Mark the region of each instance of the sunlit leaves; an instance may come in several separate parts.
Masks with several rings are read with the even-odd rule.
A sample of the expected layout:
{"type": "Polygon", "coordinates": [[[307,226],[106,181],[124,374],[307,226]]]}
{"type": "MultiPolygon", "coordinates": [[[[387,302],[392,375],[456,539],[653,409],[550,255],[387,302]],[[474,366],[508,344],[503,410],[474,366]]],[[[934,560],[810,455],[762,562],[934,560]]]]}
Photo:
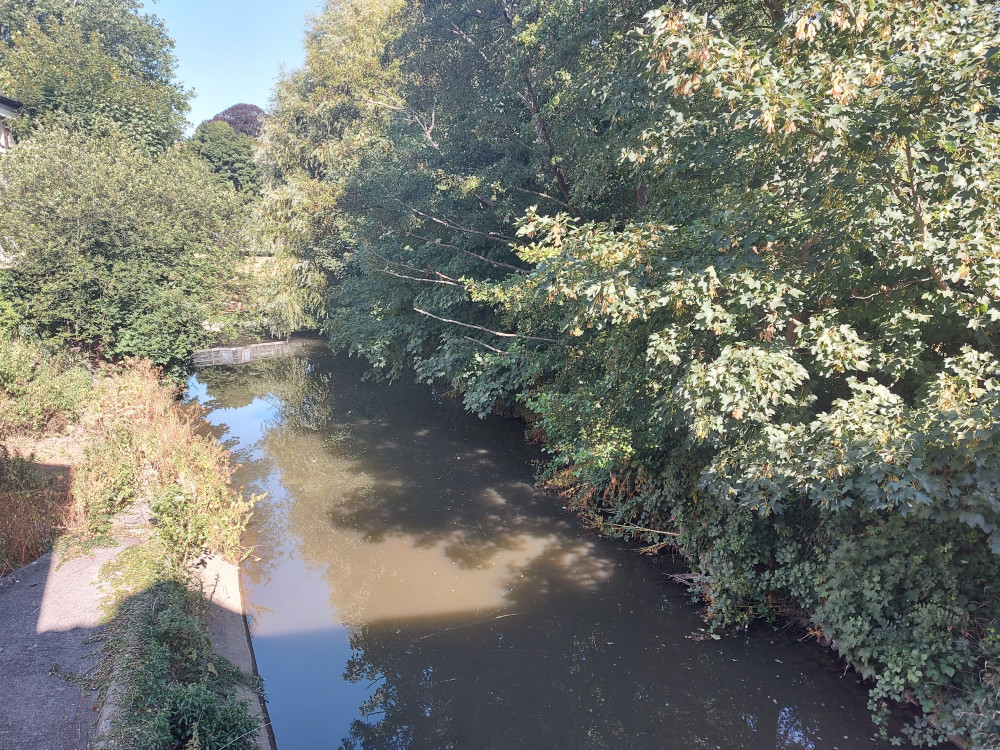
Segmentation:
{"type": "Polygon", "coordinates": [[[5,209],[0,217],[0,242],[9,260],[0,273],[0,298],[12,312],[0,324],[24,331],[33,331],[68,343],[92,346],[110,357],[141,356],[159,365],[180,365],[194,349],[214,338],[202,323],[222,323],[227,317],[224,306],[237,282],[234,260],[239,235],[235,220],[241,215],[233,191],[223,190],[201,162],[188,154],[172,150],[154,157],[114,128],[89,133],[55,126],[38,132],[0,160],[0,195],[5,209]]]}

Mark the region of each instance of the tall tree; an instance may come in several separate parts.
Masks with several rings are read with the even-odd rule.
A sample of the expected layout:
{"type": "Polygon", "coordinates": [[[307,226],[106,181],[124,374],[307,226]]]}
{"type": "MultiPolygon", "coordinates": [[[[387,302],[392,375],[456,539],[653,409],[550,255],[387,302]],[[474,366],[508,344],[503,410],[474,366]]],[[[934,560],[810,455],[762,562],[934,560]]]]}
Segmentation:
{"type": "Polygon", "coordinates": [[[237,132],[254,139],[259,138],[262,132],[265,113],[261,108],[251,104],[239,103],[228,108],[213,117],[211,121],[220,121],[228,124],[237,132]]]}
{"type": "Polygon", "coordinates": [[[248,198],[259,197],[261,182],[260,170],[255,161],[255,143],[251,137],[235,130],[224,121],[214,119],[202,123],[185,143],[185,148],[205,160],[213,172],[248,198]]]}
{"type": "Polygon", "coordinates": [[[525,268],[512,251],[512,222],[534,203],[593,217],[630,213],[635,192],[618,169],[616,145],[607,139],[610,123],[580,88],[621,54],[625,33],[641,15],[634,4],[539,2],[516,8],[505,2],[383,4],[360,1],[329,5],[307,36],[307,66],[280,85],[265,137],[275,188],[270,195],[277,215],[292,219],[298,246],[339,272],[347,260],[346,271],[330,301],[338,343],[348,343],[391,376],[416,365],[424,378],[446,373],[458,382],[475,376],[496,386],[494,394],[478,397],[487,411],[496,399],[509,401],[522,375],[494,376],[506,366],[494,358],[491,341],[477,341],[476,331],[440,320],[458,319],[490,329],[500,324],[489,307],[470,298],[461,277],[498,279],[525,268]]]}
{"type": "Polygon", "coordinates": [[[28,134],[40,123],[52,115],[67,115],[88,127],[101,120],[113,120],[125,133],[153,150],[162,149],[180,139],[184,114],[188,109],[186,92],[172,80],[174,66],[173,45],[158,18],[138,14],[139,3],[122,0],[90,0],[76,4],[59,0],[41,0],[37,2],[0,4],[0,18],[4,19],[0,40],[0,88],[25,104],[16,125],[22,135],[28,134]]]}

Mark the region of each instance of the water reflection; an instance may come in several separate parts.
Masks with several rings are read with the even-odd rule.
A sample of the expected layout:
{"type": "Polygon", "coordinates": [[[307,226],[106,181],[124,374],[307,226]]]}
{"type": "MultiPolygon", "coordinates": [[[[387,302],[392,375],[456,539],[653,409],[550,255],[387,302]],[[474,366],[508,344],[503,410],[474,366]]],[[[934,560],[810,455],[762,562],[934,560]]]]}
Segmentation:
{"type": "Polygon", "coordinates": [[[532,486],[531,453],[523,444],[517,422],[475,420],[421,387],[366,384],[356,363],[317,352],[306,358],[201,373],[191,388],[241,463],[238,480],[270,494],[255,518],[251,539],[257,556],[245,566],[244,580],[257,660],[268,687],[271,715],[279,748],[496,748],[529,747],[632,748],[876,748],[860,687],[810,663],[819,652],[766,635],[699,642],[687,638],[700,624],[683,591],[665,584],[654,565],[586,532],[532,486]]]}

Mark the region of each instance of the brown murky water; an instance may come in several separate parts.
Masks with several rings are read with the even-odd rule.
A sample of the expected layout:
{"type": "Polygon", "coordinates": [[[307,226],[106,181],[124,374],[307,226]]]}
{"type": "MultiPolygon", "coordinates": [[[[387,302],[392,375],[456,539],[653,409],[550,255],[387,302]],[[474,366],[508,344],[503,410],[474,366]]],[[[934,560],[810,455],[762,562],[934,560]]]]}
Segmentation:
{"type": "Polygon", "coordinates": [[[268,691],[270,715],[279,750],[331,748],[720,748],[848,750],[888,747],[873,741],[864,688],[830,667],[829,656],[817,647],[768,631],[698,641],[703,624],[684,589],[666,580],[662,566],[588,532],[551,497],[533,488],[534,465],[542,456],[524,445],[520,423],[498,419],[478,420],[424,386],[363,383],[360,363],[318,351],[306,357],[260,363],[237,369],[204,369],[190,383],[190,393],[209,409],[208,418],[243,465],[236,478],[250,488],[269,493],[256,514],[250,540],[256,551],[243,570],[255,654],[268,691]]]}

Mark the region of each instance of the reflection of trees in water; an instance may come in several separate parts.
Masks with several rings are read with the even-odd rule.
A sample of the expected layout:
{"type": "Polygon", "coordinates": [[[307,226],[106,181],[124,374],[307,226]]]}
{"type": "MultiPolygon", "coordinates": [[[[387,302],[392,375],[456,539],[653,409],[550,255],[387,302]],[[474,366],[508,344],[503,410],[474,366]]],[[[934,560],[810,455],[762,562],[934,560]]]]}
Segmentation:
{"type": "Polygon", "coordinates": [[[761,690],[762,664],[720,658],[715,645],[674,644],[645,653],[629,646],[657,631],[657,619],[647,612],[627,612],[608,604],[620,582],[612,579],[588,591],[558,570],[552,558],[542,558],[525,568],[510,594],[510,609],[480,618],[443,618],[369,624],[351,628],[351,655],[343,679],[369,687],[369,696],[340,746],[345,750],[397,750],[403,748],[499,748],[521,747],[640,748],[707,748],[730,747],[814,750],[820,723],[800,715],[796,685],[777,685],[777,692],[761,690]]]}
{"type": "MultiPolygon", "coordinates": [[[[280,477],[280,490],[294,500],[263,504],[255,524],[261,549],[292,546],[294,555],[325,578],[340,621],[350,624],[352,654],[342,677],[367,687],[367,697],[342,744],[344,748],[382,749],[472,747],[748,747],[814,750],[820,722],[800,715],[797,687],[762,678],[761,662],[718,656],[725,644],[693,644],[682,637],[698,627],[693,611],[658,612],[661,597],[637,571],[622,572],[606,546],[595,544],[568,517],[552,514],[551,500],[534,490],[517,429],[501,422],[468,423],[414,389],[371,388],[358,383],[350,369],[326,362],[313,369],[303,360],[261,362],[234,372],[216,371],[208,389],[224,407],[261,398],[277,404],[280,417],[272,420],[247,471],[250,481],[266,483],[280,477]],[[385,553],[405,546],[407,566],[450,564],[465,580],[480,575],[502,589],[495,601],[478,605],[473,595],[467,608],[409,617],[373,615],[372,603],[385,602],[392,579],[399,561],[385,553]]],[[[244,571],[258,586],[269,580],[271,561],[266,557],[244,571]]]]}
{"type": "Polygon", "coordinates": [[[205,405],[209,410],[216,405],[237,409],[247,406],[257,399],[265,400],[276,408],[276,415],[270,427],[293,428],[308,430],[321,429],[330,416],[332,402],[329,388],[331,376],[317,369],[309,359],[298,356],[259,361],[237,367],[206,367],[198,371],[198,379],[207,386],[210,399],[205,405]]]}
{"type": "MultiPolygon", "coordinates": [[[[609,636],[600,623],[584,620],[570,632],[551,621],[552,611],[560,611],[560,594],[545,603],[536,599],[542,588],[553,589],[547,569],[537,581],[537,573],[548,566],[540,562],[535,573],[528,571],[515,589],[526,596],[512,596],[511,611],[474,620],[445,618],[409,622],[372,624],[353,628],[350,640],[353,652],[344,674],[346,680],[372,685],[370,692],[341,747],[374,750],[403,748],[618,747],[626,746],[635,736],[616,712],[616,699],[606,695],[607,679],[593,679],[595,674],[613,668],[606,644],[609,636]]],[[[577,600],[580,593],[567,591],[561,595],[577,600]]]]}
{"type": "MultiPolygon", "coordinates": [[[[236,437],[227,441],[239,466],[233,479],[253,492],[273,492],[272,481],[281,470],[283,457],[272,448],[295,442],[295,435],[311,433],[322,428],[331,417],[331,376],[305,357],[290,357],[255,362],[237,367],[206,367],[198,371],[198,380],[206,386],[208,398],[203,406],[209,411],[220,408],[240,410],[260,399],[272,407],[272,415],[263,426],[265,435],[256,443],[239,445],[236,437]]],[[[255,507],[253,521],[245,543],[261,552],[278,547],[287,536],[287,521],[281,498],[269,497],[255,507]]],[[[271,560],[267,554],[257,554],[259,558],[244,567],[244,574],[257,584],[269,580],[271,560]]]]}

